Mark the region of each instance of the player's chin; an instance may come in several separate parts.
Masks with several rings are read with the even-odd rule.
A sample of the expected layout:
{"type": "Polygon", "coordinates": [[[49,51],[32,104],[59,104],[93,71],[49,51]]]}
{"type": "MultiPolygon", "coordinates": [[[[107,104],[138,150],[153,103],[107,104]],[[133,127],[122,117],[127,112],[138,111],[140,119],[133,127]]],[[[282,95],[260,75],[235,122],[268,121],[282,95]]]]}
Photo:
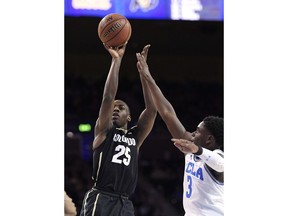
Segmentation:
{"type": "Polygon", "coordinates": [[[115,119],[113,119],[112,122],[114,126],[119,127],[120,127],[120,123],[119,120],[115,119]]]}

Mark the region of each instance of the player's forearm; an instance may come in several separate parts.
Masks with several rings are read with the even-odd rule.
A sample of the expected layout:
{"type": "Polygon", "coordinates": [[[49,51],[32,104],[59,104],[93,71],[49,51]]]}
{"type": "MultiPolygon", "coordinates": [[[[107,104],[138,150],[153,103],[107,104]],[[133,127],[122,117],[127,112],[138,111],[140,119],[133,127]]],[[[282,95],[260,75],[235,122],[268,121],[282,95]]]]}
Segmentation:
{"type": "Polygon", "coordinates": [[[114,100],[115,97],[117,92],[119,79],[119,72],[121,63],[121,59],[112,59],[111,67],[110,68],[106,81],[103,93],[103,99],[114,100]]]}
{"type": "Polygon", "coordinates": [[[210,167],[218,172],[224,172],[224,158],[222,157],[217,153],[201,147],[199,147],[199,149],[197,153],[194,153],[198,156],[210,167]]]}
{"type": "Polygon", "coordinates": [[[146,109],[156,113],[157,112],[155,104],[153,100],[152,95],[148,86],[148,85],[144,79],[142,75],[140,75],[140,79],[141,81],[143,94],[144,100],[145,105],[146,109]]]}
{"type": "Polygon", "coordinates": [[[151,92],[153,96],[153,100],[155,104],[158,111],[162,118],[168,113],[175,113],[173,106],[171,104],[166,98],[163,94],[161,90],[157,85],[154,79],[152,77],[149,79],[147,79],[147,83],[151,92]]]}

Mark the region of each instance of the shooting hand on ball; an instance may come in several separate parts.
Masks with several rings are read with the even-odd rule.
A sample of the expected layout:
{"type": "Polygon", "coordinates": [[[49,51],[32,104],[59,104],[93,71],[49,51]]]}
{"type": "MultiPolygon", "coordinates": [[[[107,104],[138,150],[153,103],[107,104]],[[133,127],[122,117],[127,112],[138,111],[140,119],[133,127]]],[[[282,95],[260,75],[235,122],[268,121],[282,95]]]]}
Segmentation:
{"type": "Polygon", "coordinates": [[[110,54],[113,58],[122,58],[125,52],[127,43],[127,41],[123,46],[119,47],[109,47],[107,44],[103,43],[103,44],[105,48],[110,54]]]}

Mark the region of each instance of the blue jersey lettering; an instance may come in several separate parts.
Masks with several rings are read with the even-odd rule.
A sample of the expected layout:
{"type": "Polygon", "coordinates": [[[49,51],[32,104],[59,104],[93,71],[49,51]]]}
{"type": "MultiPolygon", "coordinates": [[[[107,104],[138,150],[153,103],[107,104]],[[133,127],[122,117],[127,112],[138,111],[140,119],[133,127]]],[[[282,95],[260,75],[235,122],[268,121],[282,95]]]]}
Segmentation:
{"type": "Polygon", "coordinates": [[[191,174],[199,179],[203,181],[204,180],[203,175],[202,168],[199,167],[197,170],[193,170],[196,169],[194,165],[194,163],[190,162],[189,162],[185,171],[187,173],[191,174]]]}

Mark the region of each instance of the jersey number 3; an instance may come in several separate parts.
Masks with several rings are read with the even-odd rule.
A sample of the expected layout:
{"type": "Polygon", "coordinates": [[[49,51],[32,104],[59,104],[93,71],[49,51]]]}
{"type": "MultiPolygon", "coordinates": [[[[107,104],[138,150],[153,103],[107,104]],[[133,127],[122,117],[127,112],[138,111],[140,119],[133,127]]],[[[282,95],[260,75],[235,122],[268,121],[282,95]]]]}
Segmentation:
{"type": "Polygon", "coordinates": [[[192,177],[188,175],[187,174],[187,179],[188,187],[186,191],[186,197],[189,198],[191,197],[192,193],[192,177]]]}
{"type": "Polygon", "coordinates": [[[130,153],[130,148],[128,147],[126,147],[122,145],[119,145],[115,147],[115,151],[118,152],[113,156],[112,161],[112,162],[122,164],[122,161],[124,165],[128,166],[130,163],[131,157],[129,153],[130,153]],[[124,155],[124,157],[121,156],[124,155]],[[118,159],[121,158],[123,159],[118,159]]]}

